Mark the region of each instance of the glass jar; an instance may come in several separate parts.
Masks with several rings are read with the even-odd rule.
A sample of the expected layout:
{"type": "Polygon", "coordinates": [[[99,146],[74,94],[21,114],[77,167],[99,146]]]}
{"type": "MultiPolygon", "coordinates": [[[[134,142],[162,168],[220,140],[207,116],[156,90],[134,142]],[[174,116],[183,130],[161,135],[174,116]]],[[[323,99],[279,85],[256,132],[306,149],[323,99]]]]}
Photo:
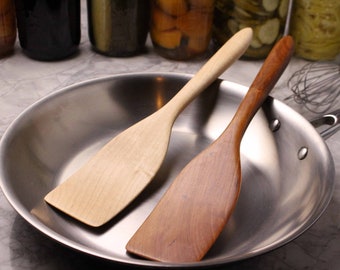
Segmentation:
{"type": "Polygon", "coordinates": [[[121,57],[134,55],[143,52],[149,28],[149,19],[150,9],[149,0],[87,0],[88,14],[88,21],[89,39],[95,51],[110,56],[121,57]]]}
{"type": "Polygon", "coordinates": [[[214,43],[219,47],[223,45],[229,38],[242,28],[249,27],[253,29],[254,33],[252,41],[249,47],[242,58],[247,59],[262,59],[266,57],[276,42],[283,35],[288,9],[289,0],[217,0],[214,13],[213,36],[214,43]]]}
{"type": "Polygon", "coordinates": [[[19,39],[22,48],[25,54],[33,59],[47,61],[63,59],[73,54],[77,51],[80,40],[80,0],[15,0],[19,39]]]}
{"type": "Polygon", "coordinates": [[[340,52],[340,0],[300,0],[295,2],[293,7],[291,27],[291,34],[295,41],[295,54],[300,57],[310,60],[333,60],[340,52]]]}
{"type": "Polygon", "coordinates": [[[163,57],[175,60],[185,60],[204,55],[207,51],[211,38],[212,23],[214,6],[214,0],[156,0],[152,0],[150,35],[156,52],[163,57]]]}
{"type": "Polygon", "coordinates": [[[11,0],[1,0],[0,3],[0,58],[8,55],[13,52],[15,40],[16,38],[16,24],[15,9],[14,2],[11,0]]]}

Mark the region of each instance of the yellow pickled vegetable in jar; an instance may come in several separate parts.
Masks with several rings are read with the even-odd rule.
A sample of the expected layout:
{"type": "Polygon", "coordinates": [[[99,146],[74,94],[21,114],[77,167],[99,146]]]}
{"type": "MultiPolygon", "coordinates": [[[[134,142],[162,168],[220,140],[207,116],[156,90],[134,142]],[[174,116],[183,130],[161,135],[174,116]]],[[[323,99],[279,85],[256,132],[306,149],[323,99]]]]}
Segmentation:
{"type": "Polygon", "coordinates": [[[340,0],[296,0],[293,7],[291,27],[291,34],[295,41],[295,54],[300,57],[310,60],[333,60],[340,52],[340,0]]]}
{"type": "Polygon", "coordinates": [[[175,60],[187,60],[199,56],[204,55],[208,48],[211,38],[211,34],[214,5],[214,0],[152,0],[151,17],[150,35],[156,52],[163,57],[175,60]]]}
{"type": "Polygon", "coordinates": [[[284,29],[287,15],[289,0],[217,0],[215,6],[213,28],[213,39],[215,44],[219,47],[223,45],[233,34],[245,27],[251,27],[254,32],[252,42],[242,58],[253,59],[261,59],[266,57],[277,40],[282,36],[284,29]]]}

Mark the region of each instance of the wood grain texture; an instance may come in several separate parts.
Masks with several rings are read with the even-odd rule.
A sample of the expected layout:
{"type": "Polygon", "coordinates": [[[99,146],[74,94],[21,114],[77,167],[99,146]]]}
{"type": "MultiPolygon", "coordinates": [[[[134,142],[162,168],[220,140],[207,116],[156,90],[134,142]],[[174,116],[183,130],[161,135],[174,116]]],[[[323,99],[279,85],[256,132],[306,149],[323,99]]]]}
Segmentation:
{"type": "Polygon", "coordinates": [[[82,167],[69,178],[45,196],[46,202],[76,219],[91,226],[100,226],[110,220],[129,204],[149,184],[161,165],[166,154],[169,142],[172,126],[179,113],[185,108],[187,104],[206,88],[246,51],[252,38],[252,31],[249,27],[235,34],[197,73],[169,102],[156,112],[124,131],[113,139],[82,167]]]}
{"type": "Polygon", "coordinates": [[[154,260],[175,263],[191,262],[201,260],[213,244],[226,224],[235,207],[239,195],[241,183],[240,152],[240,145],[242,137],[249,123],[285,69],[292,55],[294,45],[291,36],[285,36],[276,45],[268,56],[240,105],[234,117],[226,129],[217,140],[193,159],[179,174],[149,216],[126,245],[128,251],[137,255],[154,260]]]}

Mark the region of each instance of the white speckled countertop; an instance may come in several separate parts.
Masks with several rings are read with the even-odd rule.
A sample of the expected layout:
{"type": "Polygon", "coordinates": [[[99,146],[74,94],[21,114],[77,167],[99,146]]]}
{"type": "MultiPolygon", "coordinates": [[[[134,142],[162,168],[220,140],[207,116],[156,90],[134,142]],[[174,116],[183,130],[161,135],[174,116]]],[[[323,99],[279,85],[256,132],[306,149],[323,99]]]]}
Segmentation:
{"type": "MultiPolygon", "coordinates": [[[[0,60],[0,138],[13,120],[26,108],[33,103],[48,94],[65,87],[86,80],[108,76],[114,74],[137,72],[158,72],[195,73],[203,65],[201,61],[176,62],[167,60],[155,54],[148,40],[148,52],[139,56],[127,58],[111,58],[100,55],[92,51],[88,40],[87,29],[86,10],[83,4],[82,21],[82,38],[78,55],[66,60],[55,62],[38,62],[24,56],[17,42],[14,54],[6,58],[0,60]]],[[[336,182],[333,197],[326,211],[316,223],[306,232],[295,240],[276,250],[254,258],[222,267],[218,269],[311,269],[340,269],[340,165],[340,133],[338,132],[326,141],[332,153],[336,168],[336,182]]],[[[120,265],[79,253],[61,245],[43,235],[26,222],[22,217],[17,214],[7,201],[2,192],[0,192],[0,268],[4,270],[35,269],[130,269],[129,267],[120,265]]],[[[261,61],[239,61],[222,75],[221,78],[249,86],[261,65],[261,61]]],[[[299,69],[306,62],[298,59],[293,59],[272,93],[275,98],[283,100],[291,94],[287,86],[287,81],[293,72],[299,69]]],[[[290,99],[286,103],[310,120],[316,116],[290,99]]],[[[339,101],[333,109],[340,107],[339,101]]]]}

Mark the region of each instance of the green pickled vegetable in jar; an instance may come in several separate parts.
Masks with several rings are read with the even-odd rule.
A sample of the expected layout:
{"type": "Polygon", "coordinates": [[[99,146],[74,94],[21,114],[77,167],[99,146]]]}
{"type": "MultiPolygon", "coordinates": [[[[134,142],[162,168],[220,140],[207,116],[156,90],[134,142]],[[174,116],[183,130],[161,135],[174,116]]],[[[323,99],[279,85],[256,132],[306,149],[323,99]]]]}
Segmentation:
{"type": "Polygon", "coordinates": [[[333,60],[340,52],[340,0],[299,0],[294,3],[292,15],[291,30],[291,34],[295,41],[295,54],[300,57],[310,60],[333,60]]]}
{"type": "Polygon", "coordinates": [[[149,30],[149,13],[150,11],[149,0],[87,0],[88,14],[89,38],[95,51],[108,56],[119,57],[125,57],[135,55],[144,51],[148,32],[149,30]]]}
{"type": "Polygon", "coordinates": [[[252,27],[254,34],[251,44],[242,58],[251,59],[262,59],[266,57],[278,39],[282,36],[284,29],[287,15],[289,0],[217,0],[214,13],[213,34],[214,43],[219,47],[223,45],[228,39],[238,31],[246,27],[252,27]]]}

